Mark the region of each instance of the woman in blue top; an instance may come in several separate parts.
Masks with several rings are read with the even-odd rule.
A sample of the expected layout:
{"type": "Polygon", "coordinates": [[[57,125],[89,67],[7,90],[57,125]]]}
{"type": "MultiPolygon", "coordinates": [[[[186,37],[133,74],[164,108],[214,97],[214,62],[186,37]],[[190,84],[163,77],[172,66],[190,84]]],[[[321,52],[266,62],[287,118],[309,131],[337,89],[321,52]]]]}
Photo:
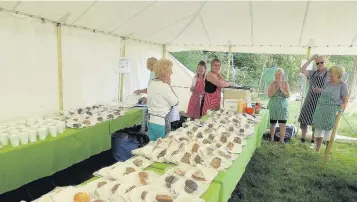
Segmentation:
{"type": "MultiPolygon", "coordinates": [[[[147,59],[147,67],[149,71],[150,69],[151,74],[150,72],[150,77],[149,82],[155,78],[156,78],[155,73],[153,70],[158,60],[154,57],[152,57],[147,59]]],[[[137,90],[135,92],[135,94],[147,93],[147,88],[139,90],[137,90]]]]}

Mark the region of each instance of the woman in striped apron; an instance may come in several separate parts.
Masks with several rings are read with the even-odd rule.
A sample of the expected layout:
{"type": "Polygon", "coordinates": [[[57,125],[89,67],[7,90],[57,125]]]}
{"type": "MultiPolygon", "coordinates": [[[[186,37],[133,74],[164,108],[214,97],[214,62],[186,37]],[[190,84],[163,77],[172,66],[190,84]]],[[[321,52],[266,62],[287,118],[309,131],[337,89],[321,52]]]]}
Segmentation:
{"type": "Polygon", "coordinates": [[[230,86],[230,83],[226,81],[225,80],[220,74],[221,63],[219,59],[215,59],[211,61],[211,72],[208,73],[205,80],[205,93],[202,104],[201,103],[202,108],[201,113],[202,116],[206,115],[207,110],[219,110],[220,108],[221,96],[221,88],[230,86]]]}
{"type": "MultiPolygon", "coordinates": [[[[312,125],[312,121],[313,115],[315,111],[319,97],[322,94],[315,89],[322,88],[328,82],[330,78],[324,64],[325,64],[325,58],[321,56],[315,55],[309,59],[301,68],[300,72],[306,76],[309,81],[309,89],[307,94],[299,116],[300,127],[302,131],[302,135],[301,142],[305,144],[307,132],[308,125],[312,125]],[[307,70],[307,68],[314,59],[318,70],[307,70]]],[[[314,127],[313,132],[311,143],[314,144],[314,127]]]]}
{"type": "Polygon", "coordinates": [[[191,97],[189,101],[187,113],[187,116],[193,119],[199,119],[200,117],[200,111],[201,101],[205,91],[204,86],[205,79],[204,79],[206,68],[206,64],[204,61],[200,61],[197,67],[197,74],[193,77],[193,81],[190,89],[192,93],[191,97]]]}
{"type": "Polygon", "coordinates": [[[282,68],[278,68],[275,73],[275,79],[270,85],[268,89],[268,95],[270,98],[269,102],[267,107],[268,107],[270,115],[270,127],[271,141],[274,141],[275,127],[276,123],[279,123],[280,135],[280,142],[284,144],[284,140],[286,128],[286,123],[288,119],[288,108],[289,86],[287,82],[288,81],[284,81],[284,71],[282,68]]]}
{"type": "Polygon", "coordinates": [[[338,110],[344,111],[346,107],[348,100],[348,85],[344,82],[340,80],[344,74],[344,69],[341,67],[333,67],[329,69],[330,77],[331,81],[326,84],[323,89],[319,88],[314,90],[317,91],[322,92],[321,96],[319,99],[316,110],[313,116],[313,126],[315,129],[316,147],[316,151],[319,152],[324,139],[328,143],[333,129],[336,117],[338,110]]]}

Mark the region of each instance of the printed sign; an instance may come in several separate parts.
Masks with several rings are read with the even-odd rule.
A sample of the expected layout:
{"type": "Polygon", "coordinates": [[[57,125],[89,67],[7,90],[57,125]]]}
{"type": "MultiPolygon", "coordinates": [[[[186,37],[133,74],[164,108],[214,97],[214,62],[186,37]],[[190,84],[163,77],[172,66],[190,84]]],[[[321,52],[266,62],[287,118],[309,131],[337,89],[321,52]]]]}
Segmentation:
{"type": "Polygon", "coordinates": [[[131,72],[130,63],[129,59],[127,58],[120,58],[119,61],[119,66],[117,70],[117,73],[129,73],[131,72]]]}

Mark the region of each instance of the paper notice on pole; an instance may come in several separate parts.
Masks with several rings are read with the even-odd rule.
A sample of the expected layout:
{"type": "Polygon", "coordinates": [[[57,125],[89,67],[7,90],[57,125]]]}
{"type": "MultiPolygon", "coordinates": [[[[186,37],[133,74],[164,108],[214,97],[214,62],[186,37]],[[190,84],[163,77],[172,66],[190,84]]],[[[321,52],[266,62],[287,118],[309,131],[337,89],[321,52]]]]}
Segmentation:
{"type": "Polygon", "coordinates": [[[119,65],[116,72],[119,73],[129,73],[131,72],[130,63],[129,59],[127,58],[120,58],[119,61],[119,65]]]}

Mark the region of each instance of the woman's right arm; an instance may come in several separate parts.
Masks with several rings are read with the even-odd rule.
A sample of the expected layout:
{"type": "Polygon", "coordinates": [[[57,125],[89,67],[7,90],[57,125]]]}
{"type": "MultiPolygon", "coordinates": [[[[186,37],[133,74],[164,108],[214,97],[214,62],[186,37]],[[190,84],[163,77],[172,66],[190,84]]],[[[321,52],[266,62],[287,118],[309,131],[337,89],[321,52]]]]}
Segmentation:
{"type": "Polygon", "coordinates": [[[274,81],[269,85],[268,90],[268,97],[271,97],[277,92],[278,88],[277,90],[276,85],[274,81]]]}
{"type": "Polygon", "coordinates": [[[191,92],[194,92],[195,88],[195,85],[197,80],[197,76],[194,76],[192,82],[190,89],[191,92]]]}
{"type": "Polygon", "coordinates": [[[300,72],[301,73],[305,75],[307,77],[309,77],[309,73],[307,69],[307,68],[312,61],[319,56],[316,54],[314,55],[301,67],[300,72]]]}
{"type": "Polygon", "coordinates": [[[230,82],[225,81],[223,77],[222,76],[220,80],[216,75],[215,75],[212,73],[208,73],[207,76],[207,80],[214,84],[215,85],[221,88],[227,87],[231,85],[230,82]]]}

